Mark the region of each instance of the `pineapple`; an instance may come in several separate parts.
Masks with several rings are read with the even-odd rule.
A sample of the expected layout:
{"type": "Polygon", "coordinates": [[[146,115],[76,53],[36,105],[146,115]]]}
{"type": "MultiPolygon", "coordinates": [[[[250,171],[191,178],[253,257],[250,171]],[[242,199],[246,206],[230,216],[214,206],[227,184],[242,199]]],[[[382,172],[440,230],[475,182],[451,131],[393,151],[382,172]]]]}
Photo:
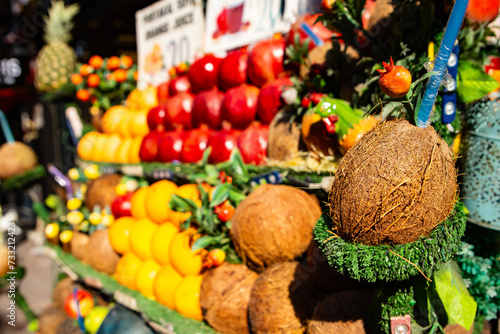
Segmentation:
{"type": "Polygon", "coordinates": [[[35,84],[38,90],[46,93],[56,91],[69,82],[71,74],[74,72],[76,64],[76,55],[73,49],[67,44],[72,38],[70,31],[73,26],[71,21],[79,10],[79,5],[75,4],[65,7],[64,1],[54,1],[49,11],[49,16],[44,18],[45,24],[45,30],[44,39],[46,44],[39,53],[36,60],[37,69],[36,73],[35,84]]]}

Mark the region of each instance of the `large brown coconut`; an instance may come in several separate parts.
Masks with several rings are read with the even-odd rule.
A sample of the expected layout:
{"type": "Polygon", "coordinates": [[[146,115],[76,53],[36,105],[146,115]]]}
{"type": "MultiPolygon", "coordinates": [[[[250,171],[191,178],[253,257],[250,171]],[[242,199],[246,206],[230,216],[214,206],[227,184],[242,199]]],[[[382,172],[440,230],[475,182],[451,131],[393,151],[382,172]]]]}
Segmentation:
{"type": "Polygon", "coordinates": [[[368,314],[368,305],[370,304],[372,296],[371,292],[358,290],[360,291],[345,291],[334,293],[329,295],[320,303],[316,306],[311,320],[309,322],[307,332],[309,334],[322,334],[331,333],[354,334],[361,334],[369,332],[366,319],[368,314]]]}
{"type": "Polygon", "coordinates": [[[291,114],[282,109],[274,118],[269,126],[267,154],[268,158],[273,160],[284,161],[291,159],[297,154],[304,145],[301,140],[301,132],[296,122],[291,122],[291,114]]]}
{"type": "Polygon", "coordinates": [[[346,153],[339,166],[330,192],[330,214],[333,221],[335,234],[348,241],[372,245],[385,244],[403,244],[417,240],[421,236],[428,236],[431,230],[447,218],[455,204],[457,185],[457,177],[450,149],[431,126],[425,129],[410,125],[407,121],[396,120],[382,123],[366,134],[346,153]]]}
{"type": "Polygon", "coordinates": [[[108,204],[110,207],[116,196],[115,188],[119,184],[121,180],[121,176],[117,174],[105,174],[91,181],[88,186],[85,197],[86,206],[91,210],[93,209],[95,205],[99,205],[102,210],[108,204]]]}
{"type": "Polygon", "coordinates": [[[32,148],[21,142],[16,142],[10,143],[6,143],[0,146],[0,179],[16,176],[31,170],[38,164],[38,159],[36,154],[32,148]]]}
{"type": "Polygon", "coordinates": [[[108,234],[108,229],[102,229],[98,230],[91,234],[89,241],[88,248],[88,253],[87,258],[88,264],[96,270],[111,275],[115,273],[116,267],[120,257],[113,249],[110,244],[108,234]]]}
{"type": "Polygon", "coordinates": [[[85,263],[87,263],[88,248],[89,241],[90,239],[88,235],[80,232],[75,231],[73,237],[71,241],[71,252],[74,257],[81,261],[85,263]]]}
{"type": "Polygon", "coordinates": [[[304,333],[308,321],[311,317],[314,309],[321,299],[321,294],[307,279],[302,270],[302,266],[297,262],[286,262],[273,265],[267,269],[257,278],[252,289],[249,306],[249,319],[251,332],[256,334],[263,333],[286,333],[290,334],[299,333],[304,333]]]}
{"type": "Polygon", "coordinates": [[[200,303],[205,320],[215,329],[220,333],[229,334],[242,334],[249,333],[248,322],[248,307],[251,291],[258,274],[251,270],[243,264],[232,264],[226,263],[219,267],[212,269],[205,274],[202,282],[200,294],[200,303]]]}
{"type": "Polygon", "coordinates": [[[38,319],[38,331],[42,334],[57,334],[57,330],[60,324],[69,318],[64,311],[62,307],[54,303],[45,309],[40,315],[38,319]]]}
{"type": "Polygon", "coordinates": [[[320,205],[304,191],[291,186],[265,184],[260,186],[238,205],[231,221],[232,223],[231,236],[238,254],[248,266],[258,272],[273,264],[296,259],[305,253],[312,239],[312,231],[318,218],[322,215],[320,205]]]}

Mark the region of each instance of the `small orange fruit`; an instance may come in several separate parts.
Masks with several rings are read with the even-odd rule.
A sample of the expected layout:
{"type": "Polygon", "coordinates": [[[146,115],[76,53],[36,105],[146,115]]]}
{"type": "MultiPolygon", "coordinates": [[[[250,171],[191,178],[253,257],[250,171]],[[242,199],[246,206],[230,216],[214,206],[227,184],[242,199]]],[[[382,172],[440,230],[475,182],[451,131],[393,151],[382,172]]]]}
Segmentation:
{"type": "Polygon", "coordinates": [[[383,92],[391,97],[396,98],[404,97],[408,92],[411,86],[412,80],[409,70],[401,66],[397,65],[395,67],[392,57],[390,59],[390,64],[383,62],[384,70],[379,69],[377,70],[380,74],[379,85],[383,92]]]}
{"type": "Polygon", "coordinates": [[[162,265],[170,264],[170,244],[173,237],[179,232],[179,228],[170,222],[167,222],[160,225],[160,227],[156,231],[152,239],[151,244],[151,250],[153,259],[162,265]]]}
{"type": "Polygon", "coordinates": [[[117,150],[115,155],[114,162],[119,163],[128,163],[129,161],[129,155],[128,155],[130,147],[133,143],[133,139],[131,138],[124,138],[121,144],[117,150]]]}
{"type": "Polygon", "coordinates": [[[114,71],[112,75],[115,81],[116,81],[119,83],[123,82],[127,80],[127,71],[119,68],[114,71]]]}
{"type": "Polygon", "coordinates": [[[196,275],[200,273],[202,269],[202,255],[201,257],[202,248],[193,252],[191,249],[191,245],[193,240],[193,236],[198,232],[193,228],[189,228],[189,229],[174,235],[170,244],[170,260],[174,268],[182,275],[196,275]]]}
{"type": "Polygon", "coordinates": [[[117,127],[117,131],[120,136],[124,138],[131,137],[131,127],[130,129],[131,114],[127,108],[127,111],[122,115],[122,119],[119,122],[117,127]]]}
{"type": "Polygon", "coordinates": [[[148,187],[143,187],[138,189],[137,189],[132,196],[131,201],[131,213],[134,218],[138,219],[147,217],[146,206],[145,208],[146,192],[147,194],[148,187]]]}
{"type": "Polygon", "coordinates": [[[117,56],[113,56],[109,58],[107,62],[106,67],[109,71],[112,71],[120,67],[120,60],[117,56]]]}
{"type": "Polygon", "coordinates": [[[84,89],[79,89],[76,93],[76,98],[81,101],[84,102],[88,102],[90,98],[90,94],[88,90],[84,89]]]}
{"type": "Polygon", "coordinates": [[[118,134],[114,133],[106,136],[109,138],[107,139],[106,146],[102,147],[102,156],[100,161],[113,163],[115,160],[116,153],[122,142],[122,139],[118,134]]]}
{"type": "Polygon", "coordinates": [[[144,260],[150,258],[152,258],[151,245],[152,238],[159,226],[147,218],[142,218],[135,221],[132,225],[130,231],[130,242],[131,250],[139,257],[144,260]]]}
{"type": "Polygon", "coordinates": [[[87,78],[87,84],[88,86],[93,88],[98,87],[100,82],[100,78],[98,74],[92,73],[87,78]]]}
{"type": "Polygon", "coordinates": [[[94,69],[98,69],[102,67],[103,63],[103,59],[101,56],[97,55],[93,55],[89,60],[89,65],[93,67],[94,69]]]}
{"type": "Polygon", "coordinates": [[[150,130],[149,129],[147,122],[147,118],[148,110],[139,110],[135,111],[131,111],[130,114],[130,124],[129,122],[130,132],[132,137],[143,137],[148,134],[150,130]]]}
{"type": "Polygon", "coordinates": [[[103,161],[104,154],[104,149],[107,145],[108,135],[104,134],[99,134],[97,141],[93,148],[92,153],[92,158],[91,160],[100,162],[103,161]]]}
{"type": "Polygon", "coordinates": [[[77,152],[80,159],[85,160],[92,160],[92,153],[93,149],[97,142],[100,135],[101,134],[95,131],[92,131],[87,133],[83,136],[80,139],[77,146],[77,152]]]}
{"type": "Polygon", "coordinates": [[[133,64],[133,60],[130,56],[124,55],[122,55],[120,60],[121,62],[121,66],[126,69],[130,68],[133,64]]]}
{"type": "Polygon", "coordinates": [[[177,287],[175,291],[174,297],[175,305],[175,309],[182,315],[189,318],[201,321],[203,318],[200,303],[200,293],[203,276],[201,275],[191,275],[184,277],[180,283],[177,287]]]}
{"type": "Polygon", "coordinates": [[[94,70],[90,65],[84,64],[83,63],[80,67],[79,71],[80,75],[82,75],[84,77],[88,76],[91,72],[92,74],[94,70]]]}
{"type": "Polygon", "coordinates": [[[157,274],[154,283],[153,288],[156,299],[159,303],[164,305],[173,310],[175,310],[175,291],[181,282],[183,277],[170,265],[164,265],[157,274]]]}
{"type": "Polygon", "coordinates": [[[110,243],[112,247],[116,252],[120,254],[124,254],[130,251],[130,232],[132,225],[135,221],[135,219],[131,217],[120,217],[113,222],[109,228],[108,233],[110,243]]]}
{"type": "Polygon", "coordinates": [[[120,259],[117,264],[115,275],[116,280],[122,285],[127,287],[133,290],[137,290],[136,281],[137,272],[143,264],[143,260],[133,253],[129,252],[123,255],[120,259]]]}
{"type": "Polygon", "coordinates": [[[169,220],[170,214],[172,212],[168,206],[168,202],[170,201],[171,195],[175,193],[177,189],[177,185],[173,182],[168,180],[162,180],[154,183],[148,187],[148,191],[146,195],[146,211],[150,219],[158,223],[169,220]]]}
{"type": "Polygon", "coordinates": [[[216,267],[221,265],[224,263],[226,255],[224,251],[220,249],[213,249],[208,253],[207,258],[209,258],[211,262],[212,265],[216,267]]]}
{"type": "Polygon", "coordinates": [[[155,299],[154,291],[153,287],[155,278],[157,274],[161,269],[161,265],[156,262],[152,259],[146,259],[142,265],[139,269],[136,276],[136,281],[135,281],[138,291],[146,297],[151,299],[155,299]]]}
{"type": "Polygon", "coordinates": [[[76,86],[76,85],[80,85],[83,81],[83,79],[81,75],[76,73],[75,73],[71,75],[71,80],[72,84],[76,86]]]}
{"type": "Polygon", "coordinates": [[[103,132],[108,134],[113,133],[117,133],[118,131],[119,125],[124,116],[128,111],[127,107],[119,105],[115,105],[106,110],[103,115],[101,121],[103,132]]]}

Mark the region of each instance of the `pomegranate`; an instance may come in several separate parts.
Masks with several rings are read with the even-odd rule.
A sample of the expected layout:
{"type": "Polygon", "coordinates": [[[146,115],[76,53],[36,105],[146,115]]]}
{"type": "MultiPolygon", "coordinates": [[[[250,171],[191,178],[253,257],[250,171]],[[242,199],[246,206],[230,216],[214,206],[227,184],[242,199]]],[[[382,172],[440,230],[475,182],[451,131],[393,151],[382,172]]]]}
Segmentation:
{"type": "Polygon", "coordinates": [[[260,89],[251,85],[244,84],[237,87],[231,88],[225,93],[221,109],[222,119],[228,122],[236,129],[244,129],[251,124],[252,121],[255,120],[257,109],[257,102],[260,89]]]}
{"type": "Polygon", "coordinates": [[[201,125],[200,127],[187,131],[180,157],[181,162],[188,163],[198,162],[202,159],[204,150],[208,147],[207,146],[211,132],[206,125],[201,125]]]}
{"type": "Polygon", "coordinates": [[[166,131],[160,139],[159,148],[159,162],[165,162],[180,161],[181,159],[180,157],[185,137],[186,137],[186,132],[179,127],[175,130],[171,131],[166,131]]]}
{"type": "Polygon", "coordinates": [[[211,147],[211,152],[209,158],[209,163],[216,163],[223,162],[229,160],[232,150],[237,147],[238,138],[241,133],[240,131],[232,129],[228,123],[225,123],[222,130],[214,132],[210,137],[208,144],[208,147],[211,147]]]}
{"type": "Polygon", "coordinates": [[[193,127],[198,127],[202,124],[206,124],[212,129],[220,129],[221,125],[221,106],[224,94],[216,88],[206,91],[200,93],[196,95],[193,102],[192,115],[192,123],[193,127]]]}
{"type": "Polygon", "coordinates": [[[188,72],[188,76],[191,86],[191,90],[196,93],[206,90],[212,89],[217,83],[217,78],[220,65],[222,59],[210,54],[208,54],[203,57],[195,61],[191,66],[188,72]]]}
{"type": "Polygon", "coordinates": [[[165,105],[158,105],[158,106],[151,108],[147,115],[147,123],[150,130],[156,130],[160,128],[158,128],[161,124],[161,129],[163,129],[165,121],[166,113],[166,109],[165,105]]]}
{"type": "Polygon", "coordinates": [[[247,73],[249,81],[259,87],[272,80],[277,78],[279,74],[284,71],[283,64],[283,58],[285,45],[285,41],[281,35],[276,35],[278,36],[271,39],[261,41],[256,44],[250,52],[248,58],[247,73]]]}
{"type": "Polygon", "coordinates": [[[190,90],[191,86],[187,75],[183,75],[177,77],[170,80],[168,84],[168,96],[173,96],[180,92],[190,92],[190,90]]]}
{"type": "Polygon", "coordinates": [[[280,78],[269,82],[263,86],[260,92],[258,99],[257,114],[260,121],[264,124],[270,124],[272,120],[281,108],[283,104],[281,97],[281,95],[286,86],[291,86],[293,85],[292,81],[288,78],[280,78]]]}
{"type": "Polygon", "coordinates": [[[384,93],[394,98],[399,98],[405,96],[409,90],[411,86],[412,80],[410,72],[405,68],[399,65],[395,66],[391,56],[390,64],[383,62],[384,70],[379,69],[377,70],[380,74],[379,85],[384,93]]]}
{"type": "Polygon", "coordinates": [[[467,9],[466,16],[469,20],[482,23],[491,21],[497,17],[499,12],[500,6],[500,0],[470,0],[467,9]]]}
{"type": "Polygon", "coordinates": [[[163,131],[155,130],[148,133],[143,139],[139,151],[139,157],[142,162],[147,162],[158,161],[158,156],[159,140],[163,135],[163,131]]]}
{"type": "Polygon", "coordinates": [[[220,67],[218,75],[218,82],[221,89],[226,90],[230,88],[235,87],[242,84],[246,82],[247,78],[247,67],[248,53],[245,49],[240,49],[229,53],[222,61],[220,67]]]}
{"type": "Polygon", "coordinates": [[[173,130],[177,126],[181,126],[185,129],[190,129],[192,126],[192,120],[191,115],[193,104],[194,97],[191,93],[183,92],[179,92],[179,93],[170,98],[165,104],[166,110],[165,120],[164,125],[166,130],[173,130]]]}
{"type": "Polygon", "coordinates": [[[263,125],[258,122],[254,122],[242,132],[238,139],[238,147],[241,153],[243,159],[245,163],[250,164],[261,165],[265,163],[265,159],[267,154],[268,132],[268,125],[263,125]]]}
{"type": "MultiPolygon", "coordinates": [[[[308,36],[301,28],[300,26],[302,22],[306,23],[319,38],[325,42],[329,41],[331,39],[333,32],[329,29],[324,26],[322,22],[316,22],[316,21],[320,14],[312,14],[308,13],[301,16],[297,22],[293,24],[289,33],[288,34],[286,44],[289,45],[294,45],[296,33],[300,35],[300,44],[302,45],[304,41],[308,36]]],[[[312,42],[310,42],[308,47],[310,52],[316,45],[312,42]]]]}
{"type": "Polygon", "coordinates": [[[156,90],[157,100],[159,104],[163,104],[168,100],[169,94],[169,88],[170,82],[168,81],[159,85],[156,90]]]}

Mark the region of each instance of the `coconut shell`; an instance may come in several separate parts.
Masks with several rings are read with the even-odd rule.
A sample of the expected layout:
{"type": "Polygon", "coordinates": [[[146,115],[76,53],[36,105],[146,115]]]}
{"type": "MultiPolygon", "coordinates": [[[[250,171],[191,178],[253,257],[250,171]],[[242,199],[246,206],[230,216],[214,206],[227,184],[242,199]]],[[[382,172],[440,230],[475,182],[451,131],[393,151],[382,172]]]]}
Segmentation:
{"type": "Polygon", "coordinates": [[[285,161],[294,157],[299,151],[303,144],[301,141],[301,134],[300,130],[295,122],[290,122],[290,115],[281,110],[274,118],[269,127],[267,154],[268,158],[280,161],[285,161]]]}
{"type": "Polygon", "coordinates": [[[371,303],[372,293],[368,291],[343,291],[328,295],[323,301],[316,306],[311,320],[309,321],[307,333],[312,334],[340,333],[345,334],[361,334],[369,332],[366,319],[368,314],[368,305],[371,303]]]}
{"type": "Polygon", "coordinates": [[[451,152],[447,145],[431,127],[424,129],[411,125],[406,121],[396,120],[382,123],[366,134],[346,153],[339,166],[330,193],[330,213],[334,226],[334,233],[348,241],[371,245],[386,244],[403,244],[417,240],[422,236],[427,236],[436,226],[447,218],[455,204],[457,188],[457,176],[451,152]]]}
{"type": "Polygon", "coordinates": [[[228,334],[240,334],[249,333],[248,322],[248,306],[253,285],[259,274],[252,271],[246,266],[242,264],[232,264],[226,263],[221,266],[213,269],[205,273],[201,287],[200,296],[200,303],[205,320],[216,330],[221,333],[228,334]]]}
{"type": "Polygon", "coordinates": [[[98,230],[91,234],[89,241],[88,248],[88,254],[87,258],[88,264],[96,270],[111,275],[115,273],[116,267],[118,262],[120,258],[119,254],[114,251],[110,244],[108,236],[108,229],[102,229],[98,230]]]}
{"type": "Polygon", "coordinates": [[[53,295],[54,303],[62,307],[64,306],[64,303],[67,297],[72,294],[75,287],[80,287],[79,285],[74,282],[71,278],[68,277],[61,280],[56,284],[54,288],[53,295]]]}
{"type": "Polygon", "coordinates": [[[85,202],[87,207],[91,210],[93,209],[95,205],[99,205],[101,209],[108,205],[110,206],[116,197],[116,193],[115,188],[120,182],[121,176],[117,174],[105,174],[89,182],[85,197],[85,202]]]}
{"type": "Polygon", "coordinates": [[[48,307],[42,312],[38,318],[38,330],[40,334],[57,334],[57,330],[60,324],[69,318],[64,311],[60,306],[54,303],[48,307]]]}
{"type": "Polygon", "coordinates": [[[231,221],[232,225],[231,236],[237,253],[250,268],[258,272],[262,271],[267,267],[276,263],[293,260],[303,255],[307,249],[312,239],[312,231],[321,213],[321,207],[306,192],[292,186],[264,184],[249,194],[237,207],[231,221]]]}
{"type": "Polygon", "coordinates": [[[257,278],[252,289],[249,306],[249,319],[251,332],[256,334],[261,333],[304,333],[308,321],[311,317],[314,309],[321,299],[321,293],[311,285],[298,262],[286,262],[279,263],[267,269],[257,278]]]}
{"type": "Polygon", "coordinates": [[[87,263],[88,248],[89,241],[90,239],[88,235],[80,232],[75,232],[71,241],[71,252],[74,257],[81,261],[85,263],[87,263]]]}

